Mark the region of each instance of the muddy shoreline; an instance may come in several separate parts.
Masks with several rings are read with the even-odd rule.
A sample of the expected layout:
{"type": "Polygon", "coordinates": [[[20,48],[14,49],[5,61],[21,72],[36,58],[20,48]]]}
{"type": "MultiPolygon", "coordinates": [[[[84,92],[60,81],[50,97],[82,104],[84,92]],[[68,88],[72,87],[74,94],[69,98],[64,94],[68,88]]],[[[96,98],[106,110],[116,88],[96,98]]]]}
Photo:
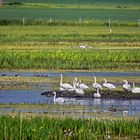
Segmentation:
{"type": "MultiPolygon", "coordinates": [[[[111,91],[103,90],[99,93],[101,94],[101,98],[107,99],[111,98],[109,99],[135,99],[140,100],[140,93],[133,93],[126,91],[111,91]]],[[[92,98],[96,98],[92,95],[96,92],[94,91],[89,91],[85,92],[85,94],[84,95],[80,95],[74,92],[70,92],[64,91],[65,92],[57,91],[56,90],[57,97],[73,98],[79,99],[86,98],[84,99],[92,98]]],[[[53,91],[46,91],[40,94],[48,97],[53,96],[53,91]]]]}

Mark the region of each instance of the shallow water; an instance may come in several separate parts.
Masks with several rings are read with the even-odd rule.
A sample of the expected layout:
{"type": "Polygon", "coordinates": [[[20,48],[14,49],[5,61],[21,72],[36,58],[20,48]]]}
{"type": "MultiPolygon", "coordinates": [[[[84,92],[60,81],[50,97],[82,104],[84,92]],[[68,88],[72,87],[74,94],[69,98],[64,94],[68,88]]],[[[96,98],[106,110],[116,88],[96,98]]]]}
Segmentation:
{"type": "MultiPolygon", "coordinates": [[[[82,99],[68,98],[64,98],[65,100],[65,105],[77,105],[84,106],[84,110],[85,114],[87,113],[98,112],[98,111],[106,113],[112,112],[112,115],[117,116],[122,116],[123,112],[124,111],[128,111],[128,115],[131,116],[136,116],[140,115],[140,100],[133,100],[115,99],[108,99],[96,98],[86,99],[80,98],[82,99]],[[111,108],[115,108],[117,110],[115,111],[110,111],[111,108]]],[[[53,97],[49,97],[43,96],[40,94],[44,91],[42,90],[2,90],[4,91],[0,91],[0,104],[41,104],[54,104],[53,99],[53,97]]],[[[4,112],[12,112],[13,110],[13,108],[1,108],[1,111],[4,112]]],[[[40,113],[46,112],[49,110],[43,110],[45,109],[39,110],[35,109],[31,112],[40,113]]],[[[59,110],[52,110],[55,112],[63,112],[63,109],[59,110]]],[[[19,111],[22,112],[30,112],[30,110],[21,110],[19,111]]],[[[77,112],[79,111],[83,111],[81,110],[77,110],[77,112]]],[[[15,110],[18,112],[19,110],[15,110]]],[[[66,110],[65,111],[66,113],[66,110]]],[[[88,118],[88,115],[87,116],[88,118]]]]}
{"type": "Polygon", "coordinates": [[[16,72],[11,72],[7,71],[7,72],[0,71],[0,76],[6,75],[7,76],[17,76],[19,75],[25,77],[35,77],[33,76],[42,77],[52,77],[57,78],[55,77],[60,77],[60,73],[63,73],[64,76],[75,77],[73,76],[78,76],[78,77],[82,76],[89,77],[93,76],[102,77],[116,77],[121,76],[119,77],[126,76],[139,76],[140,78],[140,72],[70,72],[72,71],[66,72],[18,72],[20,73],[16,72]]]}
{"type": "MultiPolygon", "coordinates": [[[[15,86],[23,86],[28,87],[33,90],[30,90],[0,90],[0,104],[54,104],[53,99],[53,97],[48,97],[40,95],[46,90],[53,90],[54,87],[51,82],[26,82],[22,83],[24,82],[15,81],[11,83],[10,81],[5,81],[7,82],[1,83],[5,86],[9,86],[12,88],[11,89],[15,86]]],[[[79,109],[77,112],[82,112],[82,111],[89,117],[88,113],[97,112],[110,113],[110,112],[115,116],[122,116],[123,112],[126,111],[128,112],[128,115],[133,116],[140,116],[140,100],[136,100],[112,99],[105,99],[99,98],[100,99],[95,98],[87,99],[80,98],[82,99],[69,98],[65,98],[65,105],[83,106],[84,110],[79,109]],[[112,107],[116,111],[111,111],[112,107]]],[[[14,72],[8,71],[6,72],[0,71],[0,76],[11,76],[32,77],[43,77],[48,78],[46,77],[53,78],[60,77],[60,73],[63,73],[64,76],[75,77],[73,76],[82,77],[90,77],[94,76],[101,77],[130,77],[140,77],[140,72],[69,72],[18,72],[14,72]]],[[[33,110],[21,110],[19,111],[22,112],[30,112],[41,113],[48,112],[48,110],[40,109],[42,110],[35,109],[33,110]]],[[[51,110],[56,113],[59,112],[59,113],[63,112],[74,112],[71,110],[63,110],[63,108],[59,110],[57,109],[51,110]]],[[[13,110],[15,108],[1,108],[0,112],[12,112],[13,110]]],[[[19,110],[14,110],[14,111],[18,112],[19,110]]]]}

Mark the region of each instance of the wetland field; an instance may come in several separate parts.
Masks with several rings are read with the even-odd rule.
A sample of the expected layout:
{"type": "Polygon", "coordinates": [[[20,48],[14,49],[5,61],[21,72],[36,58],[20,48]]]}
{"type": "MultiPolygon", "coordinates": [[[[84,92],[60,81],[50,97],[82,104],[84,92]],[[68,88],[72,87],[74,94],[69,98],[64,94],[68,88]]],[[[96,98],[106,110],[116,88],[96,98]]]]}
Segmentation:
{"type": "Polygon", "coordinates": [[[140,0],[125,0],[121,1],[105,0],[71,0],[67,1],[61,0],[39,0],[23,0],[19,1],[11,0],[5,0],[3,4],[0,3],[0,125],[0,140],[24,140],[29,139],[56,140],[60,139],[65,140],[82,140],[99,139],[103,140],[114,139],[129,139],[135,140],[140,139],[140,93],[134,93],[124,90],[123,85],[123,80],[127,80],[131,87],[134,88],[134,82],[136,87],[140,87],[140,0]],[[63,92],[59,91],[60,81],[60,74],[63,74],[63,81],[72,85],[75,77],[76,77],[88,86],[90,88],[84,91],[84,95],[80,95],[74,92],[63,92]],[[94,76],[96,76],[98,83],[103,87],[99,91],[102,98],[95,98],[93,95],[97,90],[93,88],[94,76]],[[103,79],[108,79],[106,80],[117,87],[115,89],[109,90],[103,86],[104,82],[103,79]],[[58,97],[65,99],[63,104],[55,104],[53,91],[56,91],[58,97]]]}

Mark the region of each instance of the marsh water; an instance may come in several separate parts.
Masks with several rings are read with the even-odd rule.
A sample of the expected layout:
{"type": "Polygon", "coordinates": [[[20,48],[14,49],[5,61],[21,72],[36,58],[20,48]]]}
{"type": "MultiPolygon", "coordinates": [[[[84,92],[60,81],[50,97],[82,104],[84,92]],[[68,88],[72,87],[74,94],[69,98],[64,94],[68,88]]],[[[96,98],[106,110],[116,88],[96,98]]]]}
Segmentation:
{"type": "MultiPolygon", "coordinates": [[[[124,111],[127,111],[128,115],[133,116],[140,116],[140,100],[129,99],[111,99],[95,98],[91,97],[93,98],[85,98],[87,99],[81,98],[65,98],[64,106],[65,105],[71,106],[72,105],[77,106],[81,106],[85,107],[83,111],[89,113],[96,112],[100,112],[107,113],[111,112],[113,116],[122,116],[124,111]]],[[[36,86],[34,85],[31,87],[34,89],[27,90],[29,89],[20,90],[14,89],[6,90],[8,89],[2,90],[0,90],[0,104],[50,104],[48,105],[54,104],[53,97],[54,96],[46,97],[48,96],[43,96],[40,94],[44,92],[44,90],[37,88],[33,88],[36,86]]],[[[98,77],[110,77],[121,76],[119,77],[126,76],[130,76],[128,77],[135,76],[140,77],[140,73],[138,72],[129,72],[125,73],[113,72],[69,72],[63,72],[64,77],[65,76],[85,76],[89,77],[95,75],[98,77]]],[[[19,72],[21,73],[13,72],[0,72],[0,76],[15,76],[19,75],[23,77],[32,77],[36,76],[53,77],[59,77],[60,73],[61,72],[41,72],[37,73],[33,72],[19,72]]],[[[10,108],[1,108],[1,113],[4,112],[10,112],[14,109],[10,108]]],[[[50,84],[49,83],[45,83],[40,86],[47,86],[49,90],[50,89],[52,88],[50,84]]],[[[34,109],[33,112],[45,112],[48,110],[40,109],[42,110],[34,109]]],[[[26,112],[31,111],[27,109],[25,110],[19,110],[22,112],[26,112]]],[[[55,110],[56,112],[58,111],[59,112],[61,110],[55,110]]]]}
{"type": "Polygon", "coordinates": [[[120,76],[118,77],[129,76],[136,76],[140,77],[140,72],[79,72],[71,71],[63,72],[11,72],[7,71],[7,72],[0,71],[0,76],[4,75],[8,76],[12,76],[19,75],[23,77],[29,77],[40,76],[44,77],[42,76],[46,77],[44,76],[49,77],[59,77],[60,75],[60,73],[63,73],[64,76],[68,76],[72,77],[76,76],[80,77],[81,76],[89,77],[93,76],[102,77],[115,77],[120,76]]]}
{"type": "MultiPolygon", "coordinates": [[[[107,113],[112,112],[112,115],[118,116],[122,116],[124,111],[128,111],[128,115],[133,116],[140,115],[140,100],[133,100],[115,99],[110,99],[94,98],[90,98],[86,99],[82,98],[78,99],[68,98],[64,98],[65,100],[64,105],[66,105],[85,106],[84,111],[85,112],[89,113],[96,112],[102,112],[107,113]],[[111,108],[115,108],[117,110],[113,111],[111,110],[111,108]]],[[[4,91],[0,91],[0,103],[3,104],[54,104],[53,97],[42,96],[41,93],[44,91],[38,90],[2,90],[4,91]]],[[[13,110],[12,108],[8,109],[9,108],[1,108],[1,111],[4,112],[9,112],[13,110]]],[[[42,113],[47,111],[43,109],[41,110],[34,109],[33,112],[38,112],[36,113],[42,112],[42,113]]],[[[31,110],[29,110],[20,110],[20,112],[27,112],[31,110]]]]}

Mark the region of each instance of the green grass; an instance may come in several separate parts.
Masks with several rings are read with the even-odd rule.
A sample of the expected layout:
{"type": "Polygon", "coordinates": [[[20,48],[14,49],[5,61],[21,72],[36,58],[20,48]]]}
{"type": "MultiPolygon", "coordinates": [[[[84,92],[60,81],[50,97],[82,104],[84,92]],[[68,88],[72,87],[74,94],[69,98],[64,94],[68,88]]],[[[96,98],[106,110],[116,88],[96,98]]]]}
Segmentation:
{"type": "Polygon", "coordinates": [[[112,27],[112,34],[109,33],[108,27],[94,26],[0,26],[1,33],[0,34],[0,67],[3,68],[15,69],[18,68],[22,69],[23,68],[34,69],[32,68],[41,69],[111,69],[136,70],[140,68],[140,60],[139,62],[140,54],[139,48],[140,46],[140,30],[136,27],[112,27]],[[87,45],[92,47],[86,50],[88,51],[80,49],[79,45],[87,45]]]}
{"type": "MultiPolygon", "coordinates": [[[[118,1],[108,0],[105,1],[101,0],[97,1],[93,0],[93,1],[89,0],[85,1],[81,0],[73,1],[68,1],[68,2],[63,0],[59,1],[53,0],[55,1],[39,1],[39,3],[36,3],[36,1],[24,1],[25,3],[18,4],[14,4],[14,1],[5,1],[8,2],[13,2],[13,4],[7,4],[3,6],[0,7],[0,14],[1,12],[0,20],[0,24],[4,25],[9,24],[21,24],[22,22],[22,17],[26,18],[26,23],[30,25],[35,24],[35,25],[40,24],[40,25],[47,24],[49,19],[52,18],[53,22],[56,22],[62,25],[63,24],[78,24],[75,22],[78,22],[80,17],[82,20],[82,24],[88,24],[85,22],[90,22],[90,24],[95,25],[100,24],[98,25],[103,25],[107,23],[109,17],[111,20],[113,26],[114,23],[114,26],[123,24],[129,26],[131,25],[136,26],[140,13],[140,2],[137,0],[133,1],[129,0],[118,1]]],[[[57,24],[55,23],[50,23],[53,24],[57,24]]]]}
{"type": "Polygon", "coordinates": [[[11,20],[15,19],[22,20],[23,17],[30,20],[31,19],[39,20],[40,19],[48,20],[51,18],[55,21],[63,20],[64,21],[78,21],[80,17],[83,20],[92,20],[92,22],[96,21],[106,23],[104,22],[108,22],[108,18],[109,18],[113,21],[112,22],[118,21],[119,22],[127,22],[128,25],[130,21],[131,22],[133,23],[135,22],[137,23],[138,18],[139,20],[140,11],[138,10],[132,11],[134,10],[117,10],[99,9],[94,9],[96,10],[88,9],[67,9],[69,8],[61,9],[36,9],[26,9],[12,8],[6,7],[8,8],[0,8],[1,17],[0,18],[2,20],[11,20]]]}
{"type": "MultiPolygon", "coordinates": [[[[83,0],[69,0],[71,1],[59,0],[60,1],[56,0],[39,0],[41,1],[35,0],[20,0],[20,2],[26,2],[39,3],[37,2],[42,3],[53,3],[58,4],[56,3],[61,4],[103,4],[107,3],[112,4],[122,4],[122,5],[126,4],[124,5],[133,4],[137,5],[140,4],[140,1],[138,0],[123,0],[119,1],[115,0],[116,1],[112,0],[97,0],[99,1],[95,0],[85,0],[87,1],[83,0]]],[[[15,2],[15,0],[5,0],[5,2],[15,2]]]]}
{"type": "Polygon", "coordinates": [[[28,3],[24,2],[25,3],[20,2],[16,3],[17,2],[12,2],[4,4],[5,5],[1,8],[11,7],[12,9],[12,7],[21,8],[26,8],[39,9],[43,9],[47,8],[52,9],[50,8],[65,9],[100,9],[104,10],[102,9],[123,10],[138,10],[140,9],[139,7],[139,3],[134,2],[122,4],[122,3],[115,2],[115,4],[113,1],[107,2],[109,1],[101,1],[103,2],[94,1],[94,3],[90,3],[86,1],[88,3],[61,3],[59,0],[59,3],[51,3],[53,2],[49,3],[48,2],[46,3],[37,2],[39,3],[29,2],[28,3]]]}
{"type": "Polygon", "coordinates": [[[91,42],[91,43],[96,41],[105,42],[113,42],[111,41],[118,42],[125,42],[125,41],[129,42],[134,41],[132,42],[139,41],[140,39],[140,30],[136,27],[112,27],[112,34],[109,33],[109,29],[108,27],[94,26],[0,26],[0,44],[7,43],[5,44],[10,43],[10,46],[12,42],[13,43],[18,42],[16,43],[29,42],[69,42],[69,44],[72,42],[91,42]]]}
{"type": "Polygon", "coordinates": [[[104,120],[95,120],[97,119],[92,120],[92,119],[88,120],[84,119],[80,119],[76,120],[68,118],[62,119],[51,119],[43,117],[37,117],[33,118],[27,117],[28,118],[17,117],[1,116],[0,119],[0,130],[1,138],[6,140],[7,139],[24,140],[31,139],[54,140],[63,139],[61,140],[68,139],[70,140],[75,139],[79,140],[86,139],[90,140],[97,139],[107,139],[108,135],[109,136],[113,139],[114,138],[122,138],[126,137],[131,139],[138,138],[140,137],[140,120],[118,120],[114,121],[104,120]]]}
{"type": "Polygon", "coordinates": [[[99,69],[97,68],[103,69],[101,68],[110,69],[139,69],[140,67],[140,59],[139,61],[140,55],[140,51],[136,49],[136,50],[131,51],[131,50],[92,50],[87,51],[83,50],[72,51],[74,50],[69,51],[65,50],[61,51],[62,50],[56,51],[51,50],[41,51],[8,51],[1,50],[0,53],[0,68],[10,68],[8,69],[15,68],[26,68],[47,69],[99,69]]]}

